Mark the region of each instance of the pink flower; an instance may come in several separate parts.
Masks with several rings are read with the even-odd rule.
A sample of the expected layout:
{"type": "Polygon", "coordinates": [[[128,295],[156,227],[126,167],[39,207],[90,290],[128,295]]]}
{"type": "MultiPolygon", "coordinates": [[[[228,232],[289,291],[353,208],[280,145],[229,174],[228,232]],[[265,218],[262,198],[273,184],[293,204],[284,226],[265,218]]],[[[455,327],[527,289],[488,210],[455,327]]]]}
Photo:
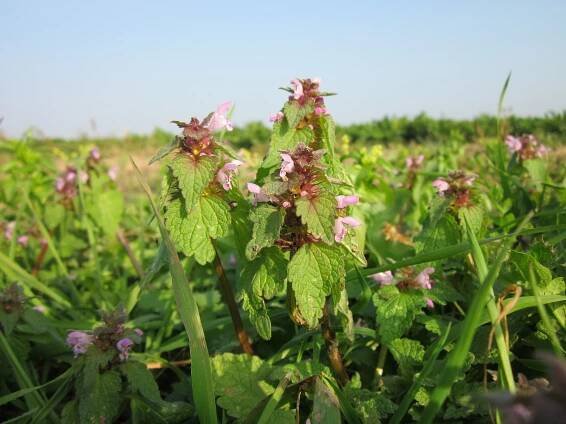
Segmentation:
{"type": "Polygon", "coordinates": [[[77,173],[74,169],[67,169],[64,175],[64,180],[67,182],[72,183],[76,181],[77,173]]]}
{"type": "Polygon", "coordinates": [[[426,298],[426,300],[425,300],[427,308],[432,309],[434,308],[434,303],[431,298],[426,298]]]}
{"type": "Polygon", "coordinates": [[[428,267],[423,270],[416,276],[415,281],[421,288],[428,289],[430,290],[432,287],[432,279],[430,278],[430,274],[434,273],[435,269],[431,267],[428,267]]]}
{"type": "Polygon", "coordinates": [[[276,113],[270,115],[269,120],[271,122],[280,122],[284,117],[284,116],[283,112],[280,111],[276,113]]]}
{"type": "Polygon", "coordinates": [[[383,285],[390,285],[392,284],[394,279],[393,274],[389,271],[384,271],[386,272],[381,272],[374,274],[370,276],[375,282],[380,284],[383,285]]]}
{"type": "Polygon", "coordinates": [[[211,131],[221,130],[225,128],[228,132],[233,130],[232,122],[225,117],[232,106],[232,103],[228,101],[223,103],[216,109],[206,127],[211,131]]]}
{"type": "Polygon", "coordinates": [[[19,237],[18,237],[17,241],[21,246],[25,247],[27,246],[29,241],[29,237],[27,235],[23,235],[19,237]]]}
{"type": "Polygon", "coordinates": [[[14,231],[16,226],[16,221],[11,221],[6,224],[4,232],[4,235],[7,240],[11,240],[13,236],[14,231]]]}
{"type": "Polygon", "coordinates": [[[437,191],[437,195],[444,196],[446,191],[450,188],[448,182],[441,178],[439,178],[432,182],[433,187],[435,187],[437,191]]]}
{"type": "Polygon", "coordinates": [[[316,78],[312,78],[311,81],[313,84],[320,85],[321,83],[321,79],[318,77],[314,77],[316,78]]]}
{"type": "Polygon", "coordinates": [[[541,157],[542,157],[550,152],[550,149],[544,145],[540,144],[536,149],[535,151],[535,155],[540,158],[541,157]]]}
{"type": "Polygon", "coordinates": [[[411,156],[407,157],[406,161],[406,165],[407,169],[412,170],[419,168],[422,164],[424,160],[424,156],[422,154],[415,157],[416,156],[411,156]]]}
{"type": "Polygon", "coordinates": [[[238,167],[244,163],[238,160],[234,160],[227,163],[217,172],[216,180],[223,186],[224,190],[228,191],[232,189],[232,179],[237,170],[238,167]]]}
{"type": "Polygon", "coordinates": [[[286,209],[291,207],[291,203],[288,201],[283,201],[282,203],[282,207],[286,209]]]}
{"type": "Polygon", "coordinates": [[[124,361],[128,359],[129,353],[129,352],[134,344],[134,342],[129,338],[124,338],[119,340],[116,344],[116,349],[120,352],[119,356],[121,361],[124,361]]]}
{"type": "Polygon", "coordinates": [[[57,192],[62,192],[65,186],[65,181],[62,177],[58,177],[56,180],[55,187],[57,192]]]}
{"type": "Polygon", "coordinates": [[[269,197],[266,195],[261,191],[261,187],[254,183],[248,182],[247,184],[247,188],[249,192],[253,195],[254,199],[253,200],[253,204],[255,205],[260,202],[265,202],[269,201],[269,197]]]}
{"type": "Polygon", "coordinates": [[[282,160],[280,172],[280,176],[284,181],[288,181],[287,174],[293,172],[294,170],[294,162],[292,158],[289,154],[285,153],[281,153],[280,155],[282,160]]]}
{"type": "Polygon", "coordinates": [[[303,97],[304,93],[303,90],[303,86],[300,80],[296,79],[291,80],[291,85],[293,89],[293,96],[295,100],[298,100],[303,97]]]}
{"type": "Polygon", "coordinates": [[[81,331],[73,331],[68,334],[66,342],[72,349],[75,356],[76,357],[81,354],[86,353],[87,349],[93,342],[94,338],[93,336],[81,331]]]}
{"type": "Polygon", "coordinates": [[[43,305],[37,305],[32,308],[32,309],[37,312],[41,314],[45,314],[47,312],[47,308],[43,305]]]}
{"type": "Polygon", "coordinates": [[[142,334],[144,334],[142,330],[138,328],[136,328],[135,330],[134,328],[134,332],[140,337],[144,335],[142,334]]]}
{"type": "Polygon", "coordinates": [[[92,160],[96,162],[100,160],[101,156],[100,151],[98,147],[95,147],[89,151],[89,156],[92,160]]]}
{"type": "Polygon", "coordinates": [[[119,169],[118,166],[114,165],[112,166],[111,166],[107,172],[108,177],[113,181],[116,181],[118,174],[119,169]]]}
{"type": "Polygon", "coordinates": [[[327,112],[326,107],[316,106],[314,112],[316,116],[321,116],[326,114],[327,112]]]}
{"type": "Polygon", "coordinates": [[[348,207],[346,206],[354,205],[358,204],[359,200],[359,197],[355,195],[348,195],[346,196],[342,195],[338,195],[337,197],[336,195],[337,207],[338,209],[342,209],[348,207]]]}
{"type": "Polygon", "coordinates": [[[89,179],[89,177],[87,173],[83,171],[80,171],[79,176],[80,182],[83,184],[87,183],[89,179]]]}
{"type": "Polygon", "coordinates": [[[522,148],[522,144],[519,138],[509,135],[508,135],[505,140],[505,144],[506,144],[510,153],[514,153],[519,152],[522,148]]]}
{"type": "Polygon", "coordinates": [[[345,217],[338,217],[335,221],[334,231],[335,237],[335,242],[342,242],[346,235],[349,227],[354,228],[359,226],[362,224],[358,220],[352,217],[349,216],[345,217]]]}

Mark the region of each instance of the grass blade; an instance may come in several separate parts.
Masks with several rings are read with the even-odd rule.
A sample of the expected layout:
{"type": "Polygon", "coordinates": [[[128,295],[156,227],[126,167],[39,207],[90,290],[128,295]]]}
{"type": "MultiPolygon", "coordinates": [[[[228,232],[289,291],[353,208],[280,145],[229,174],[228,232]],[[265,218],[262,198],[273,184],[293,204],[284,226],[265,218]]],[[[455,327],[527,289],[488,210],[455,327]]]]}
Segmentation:
{"type": "Polygon", "coordinates": [[[282,397],[286,388],[290,381],[292,376],[292,372],[288,372],[282,379],[273,393],[270,399],[264,409],[257,423],[260,424],[268,424],[271,417],[282,397]]]}
{"type": "Polygon", "coordinates": [[[451,323],[449,323],[443,334],[439,338],[436,343],[429,348],[425,354],[426,361],[422,370],[414,381],[402,400],[394,415],[390,419],[389,424],[399,424],[407,412],[414,399],[417,392],[421,386],[423,381],[427,378],[433,369],[435,362],[442,350],[447,340],[451,330],[451,323]]]}
{"type": "Polygon", "coordinates": [[[0,252],[0,268],[9,278],[20,282],[29,288],[42,293],[53,300],[59,305],[67,308],[71,308],[71,303],[61,294],[47,286],[22,268],[15,262],[0,252]]]}
{"type": "Polygon", "coordinates": [[[564,352],[561,346],[561,344],[556,334],[556,329],[552,324],[549,317],[545,307],[542,302],[534,271],[532,261],[529,265],[529,283],[534,295],[536,302],[537,307],[543,324],[549,337],[555,354],[560,358],[564,357],[564,352]]]}
{"type": "MultiPolygon", "coordinates": [[[[450,392],[453,384],[458,374],[461,370],[463,366],[477,328],[477,325],[481,318],[483,309],[488,300],[493,286],[498,276],[502,265],[515,238],[510,237],[506,239],[500,248],[492,265],[473,298],[464,320],[462,332],[457,340],[454,348],[450,353],[447,359],[446,365],[439,378],[439,382],[432,394],[429,402],[423,414],[421,421],[423,423],[432,423],[450,392]]],[[[530,212],[518,226],[518,232],[522,229],[527,222],[529,222],[533,214],[530,212]]]]}
{"type": "Polygon", "coordinates": [[[150,189],[143,179],[141,173],[134,160],[130,159],[138,175],[138,179],[147,196],[158,224],[163,241],[168,252],[175,299],[178,311],[188,336],[191,359],[191,377],[194,402],[200,422],[208,424],[217,423],[216,407],[213,384],[212,369],[200,316],[196,301],[181,264],[176,250],[165,227],[163,219],[159,210],[155,204],[150,189]]]}
{"type": "MultiPolygon", "coordinates": [[[[360,271],[362,275],[367,276],[380,272],[391,270],[391,271],[409,266],[440,260],[468,253],[472,247],[471,243],[462,243],[445,247],[429,252],[425,252],[406,259],[400,260],[393,263],[373,268],[367,268],[360,271]]],[[[488,238],[478,241],[480,245],[486,244],[515,237],[519,235],[532,235],[550,232],[566,230],[566,225],[560,223],[559,225],[543,226],[537,228],[521,231],[516,231],[512,233],[500,236],[488,238]]],[[[352,281],[357,276],[350,273],[347,277],[348,281],[352,281]]]]}
{"type": "MultiPolygon", "coordinates": [[[[509,356],[509,351],[505,341],[504,333],[498,319],[499,312],[495,303],[493,289],[491,289],[489,299],[487,303],[487,310],[491,320],[492,324],[495,328],[495,339],[499,357],[499,361],[502,372],[504,385],[512,394],[516,391],[512,368],[509,356]]],[[[471,228],[466,214],[463,215],[465,221],[467,234],[472,246],[472,256],[474,260],[479,281],[484,281],[488,273],[488,269],[487,262],[475,235],[471,228]]]]}

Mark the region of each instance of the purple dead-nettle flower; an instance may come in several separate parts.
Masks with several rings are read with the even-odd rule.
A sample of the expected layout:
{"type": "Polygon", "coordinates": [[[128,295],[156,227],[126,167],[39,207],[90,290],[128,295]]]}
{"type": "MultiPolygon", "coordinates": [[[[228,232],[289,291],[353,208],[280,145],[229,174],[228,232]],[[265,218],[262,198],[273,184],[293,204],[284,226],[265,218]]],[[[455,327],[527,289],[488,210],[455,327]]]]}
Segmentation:
{"type": "Polygon", "coordinates": [[[224,165],[218,172],[216,177],[217,181],[221,184],[224,190],[228,191],[232,189],[232,179],[238,168],[240,166],[244,163],[238,160],[232,160],[224,165]]]}
{"type": "Polygon", "coordinates": [[[29,237],[26,235],[21,235],[23,236],[19,236],[17,240],[18,244],[19,244],[24,247],[25,247],[28,245],[29,241],[29,237]]]}
{"type": "Polygon", "coordinates": [[[323,106],[316,106],[314,112],[316,116],[321,116],[327,114],[327,111],[325,107],[323,106]]]}
{"type": "Polygon", "coordinates": [[[79,179],[82,184],[86,184],[88,182],[89,178],[88,174],[86,172],[82,171],[80,171],[79,175],[79,179]]]}
{"type": "Polygon", "coordinates": [[[505,144],[507,145],[508,149],[511,153],[515,153],[520,151],[522,148],[522,144],[520,139],[516,137],[509,135],[508,135],[505,140],[505,144]]]}
{"type": "Polygon", "coordinates": [[[441,178],[439,178],[432,182],[433,187],[437,190],[437,194],[441,196],[444,196],[446,191],[450,188],[450,187],[449,183],[445,180],[441,178]]]}
{"type": "Polygon", "coordinates": [[[359,201],[359,197],[355,195],[340,195],[336,196],[337,205],[337,209],[343,209],[349,206],[358,204],[359,201]]]}
{"type": "Polygon", "coordinates": [[[381,272],[371,275],[371,278],[377,283],[383,285],[389,285],[393,284],[394,280],[394,279],[393,275],[391,271],[384,271],[386,272],[381,272]]]}
{"type": "Polygon", "coordinates": [[[292,158],[289,154],[285,153],[281,153],[280,155],[282,160],[280,172],[280,176],[282,180],[287,181],[288,180],[287,175],[288,173],[292,173],[295,169],[294,162],[292,158]]]}
{"type": "Polygon", "coordinates": [[[12,240],[16,225],[16,221],[10,221],[12,222],[8,222],[5,226],[4,233],[4,237],[8,240],[12,240]]]}
{"type": "Polygon", "coordinates": [[[231,102],[227,101],[218,106],[218,107],[212,116],[206,127],[211,131],[217,131],[215,130],[226,129],[228,132],[233,130],[232,122],[227,119],[227,115],[232,106],[231,102]]]}
{"type": "Polygon", "coordinates": [[[248,184],[247,182],[247,188],[250,193],[252,193],[253,197],[253,203],[254,207],[257,203],[265,202],[269,202],[269,198],[266,194],[262,192],[261,187],[254,183],[249,182],[248,184]]]}
{"type": "Polygon", "coordinates": [[[88,348],[93,342],[94,338],[93,336],[81,331],[73,331],[68,334],[67,339],[67,343],[72,349],[75,356],[76,357],[87,352],[88,348]]]}
{"type": "Polygon", "coordinates": [[[428,298],[425,299],[426,305],[426,307],[430,309],[434,309],[434,303],[432,299],[428,298]]]}
{"type": "Polygon", "coordinates": [[[335,221],[334,231],[335,237],[335,242],[342,242],[345,237],[347,233],[349,228],[355,228],[361,225],[359,221],[352,217],[349,216],[345,217],[338,217],[335,221]]]}
{"type": "Polygon", "coordinates": [[[422,288],[431,290],[433,281],[430,277],[431,274],[434,273],[435,269],[431,267],[428,267],[423,270],[415,277],[415,282],[422,288]]]}
{"type": "Polygon", "coordinates": [[[140,337],[144,335],[142,334],[144,334],[142,330],[138,328],[136,328],[135,330],[134,328],[134,332],[140,337]]]}
{"type": "Polygon", "coordinates": [[[505,140],[505,144],[506,144],[510,153],[515,154],[522,160],[526,160],[536,158],[540,158],[549,153],[549,149],[544,145],[532,134],[529,134],[518,137],[508,135],[505,140]]]}
{"type": "Polygon", "coordinates": [[[127,360],[129,356],[129,352],[134,344],[134,342],[129,338],[124,338],[120,340],[116,343],[116,347],[119,352],[119,357],[121,361],[123,361],[127,360]]]}
{"type": "Polygon", "coordinates": [[[282,205],[283,208],[287,209],[291,207],[293,205],[290,202],[285,200],[286,201],[283,201],[281,205],[282,205]]]}
{"type": "Polygon", "coordinates": [[[304,94],[303,90],[303,86],[300,80],[298,79],[294,79],[290,82],[293,90],[293,99],[298,100],[302,98],[304,94]]]}
{"type": "Polygon", "coordinates": [[[279,112],[271,114],[269,118],[269,121],[272,122],[280,122],[284,117],[284,116],[283,112],[279,111],[279,112]]]}
{"type": "Polygon", "coordinates": [[[110,167],[107,172],[108,177],[113,181],[116,181],[118,174],[119,169],[118,166],[114,165],[110,167]]]}
{"type": "Polygon", "coordinates": [[[98,147],[94,147],[94,148],[90,150],[89,154],[89,158],[96,162],[97,162],[101,159],[101,155],[100,151],[98,147]]]}
{"type": "Polygon", "coordinates": [[[45,314],[47,312],[47,308],[43,305],[37,305],[32,308],[32,309],[37,312],[41,314],[45,314]]]}
{"type": "Polygon", "coordinates": [[[414,171],[418,169],[422,164],[424,160],[424,156],[421,154],[422,155],[414,156],[409,156],[406,160],[406,166],[409,171],[414,171]]]}

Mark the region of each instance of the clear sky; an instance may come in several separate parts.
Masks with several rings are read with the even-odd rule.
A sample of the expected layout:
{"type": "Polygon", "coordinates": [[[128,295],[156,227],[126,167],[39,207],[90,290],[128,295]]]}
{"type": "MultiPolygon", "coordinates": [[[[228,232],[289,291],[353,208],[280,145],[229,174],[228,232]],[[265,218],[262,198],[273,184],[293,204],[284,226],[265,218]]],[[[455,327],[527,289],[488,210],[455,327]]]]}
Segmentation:
{"type": "Polygon", "coordinates": [[[566,109],[566,0],[420,1],[209,1],[59,1],[5,0],[0,6],[0,117],[4,116],[0,131],[16,137],[33,124],[49,136],[114,135],[149,132],[157,126],[174,131],[170,120],[204,115],[222,101],[233,100],[236,105],[234,120],[237,125],[253,120],[264,120],[281,106],[286,94],[276,89],[295,77],[321,77],[324,89],[340,93],[326,102],[339,123],[361,122],[387,115],[414,115],[422,111],[434,116],[465,118],[496,111],[497,96],[508,71],[514,72],[506,105],[514,114],[535,115],[566,109]],[[96,131],[91,130],[91,119],[96,123],[96,131]]]}

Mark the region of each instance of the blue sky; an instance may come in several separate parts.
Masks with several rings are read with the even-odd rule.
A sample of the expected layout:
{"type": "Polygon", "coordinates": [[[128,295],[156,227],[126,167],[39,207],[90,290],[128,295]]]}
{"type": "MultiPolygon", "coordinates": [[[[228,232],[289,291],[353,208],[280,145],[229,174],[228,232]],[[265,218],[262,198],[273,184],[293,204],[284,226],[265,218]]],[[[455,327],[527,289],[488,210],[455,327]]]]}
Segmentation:
{"type": "Polygon", "coordinates": [[[121,135],[127,132],[147,132],[158,126],[173,130],[169,120],[204,115],[224,100],[234,100],[236,107],[234,118],[236,124],[265,119],[280,107],[286,94],[276,89],[294,77],[320,76],[324,89],[340,93],[326,102],[339,123],[361,122],[387,115],[415,115],[423,110],[433,116],[463,118],[495,112],[498,93],[508,71],[514,72],[506,105],[514,114],[529,115],[566,110],[566,1],[546,1],[328,1],[237,1],[227,2],[157,1],[11,1],[0,6],[0,116],[4,116],[0,131],[16,137],[33,124],[50,136],[75,136],[83,132],[93,135],[121,135]],[[91,130],[91,119],[96,123],[96,131],[91,130]]]}

